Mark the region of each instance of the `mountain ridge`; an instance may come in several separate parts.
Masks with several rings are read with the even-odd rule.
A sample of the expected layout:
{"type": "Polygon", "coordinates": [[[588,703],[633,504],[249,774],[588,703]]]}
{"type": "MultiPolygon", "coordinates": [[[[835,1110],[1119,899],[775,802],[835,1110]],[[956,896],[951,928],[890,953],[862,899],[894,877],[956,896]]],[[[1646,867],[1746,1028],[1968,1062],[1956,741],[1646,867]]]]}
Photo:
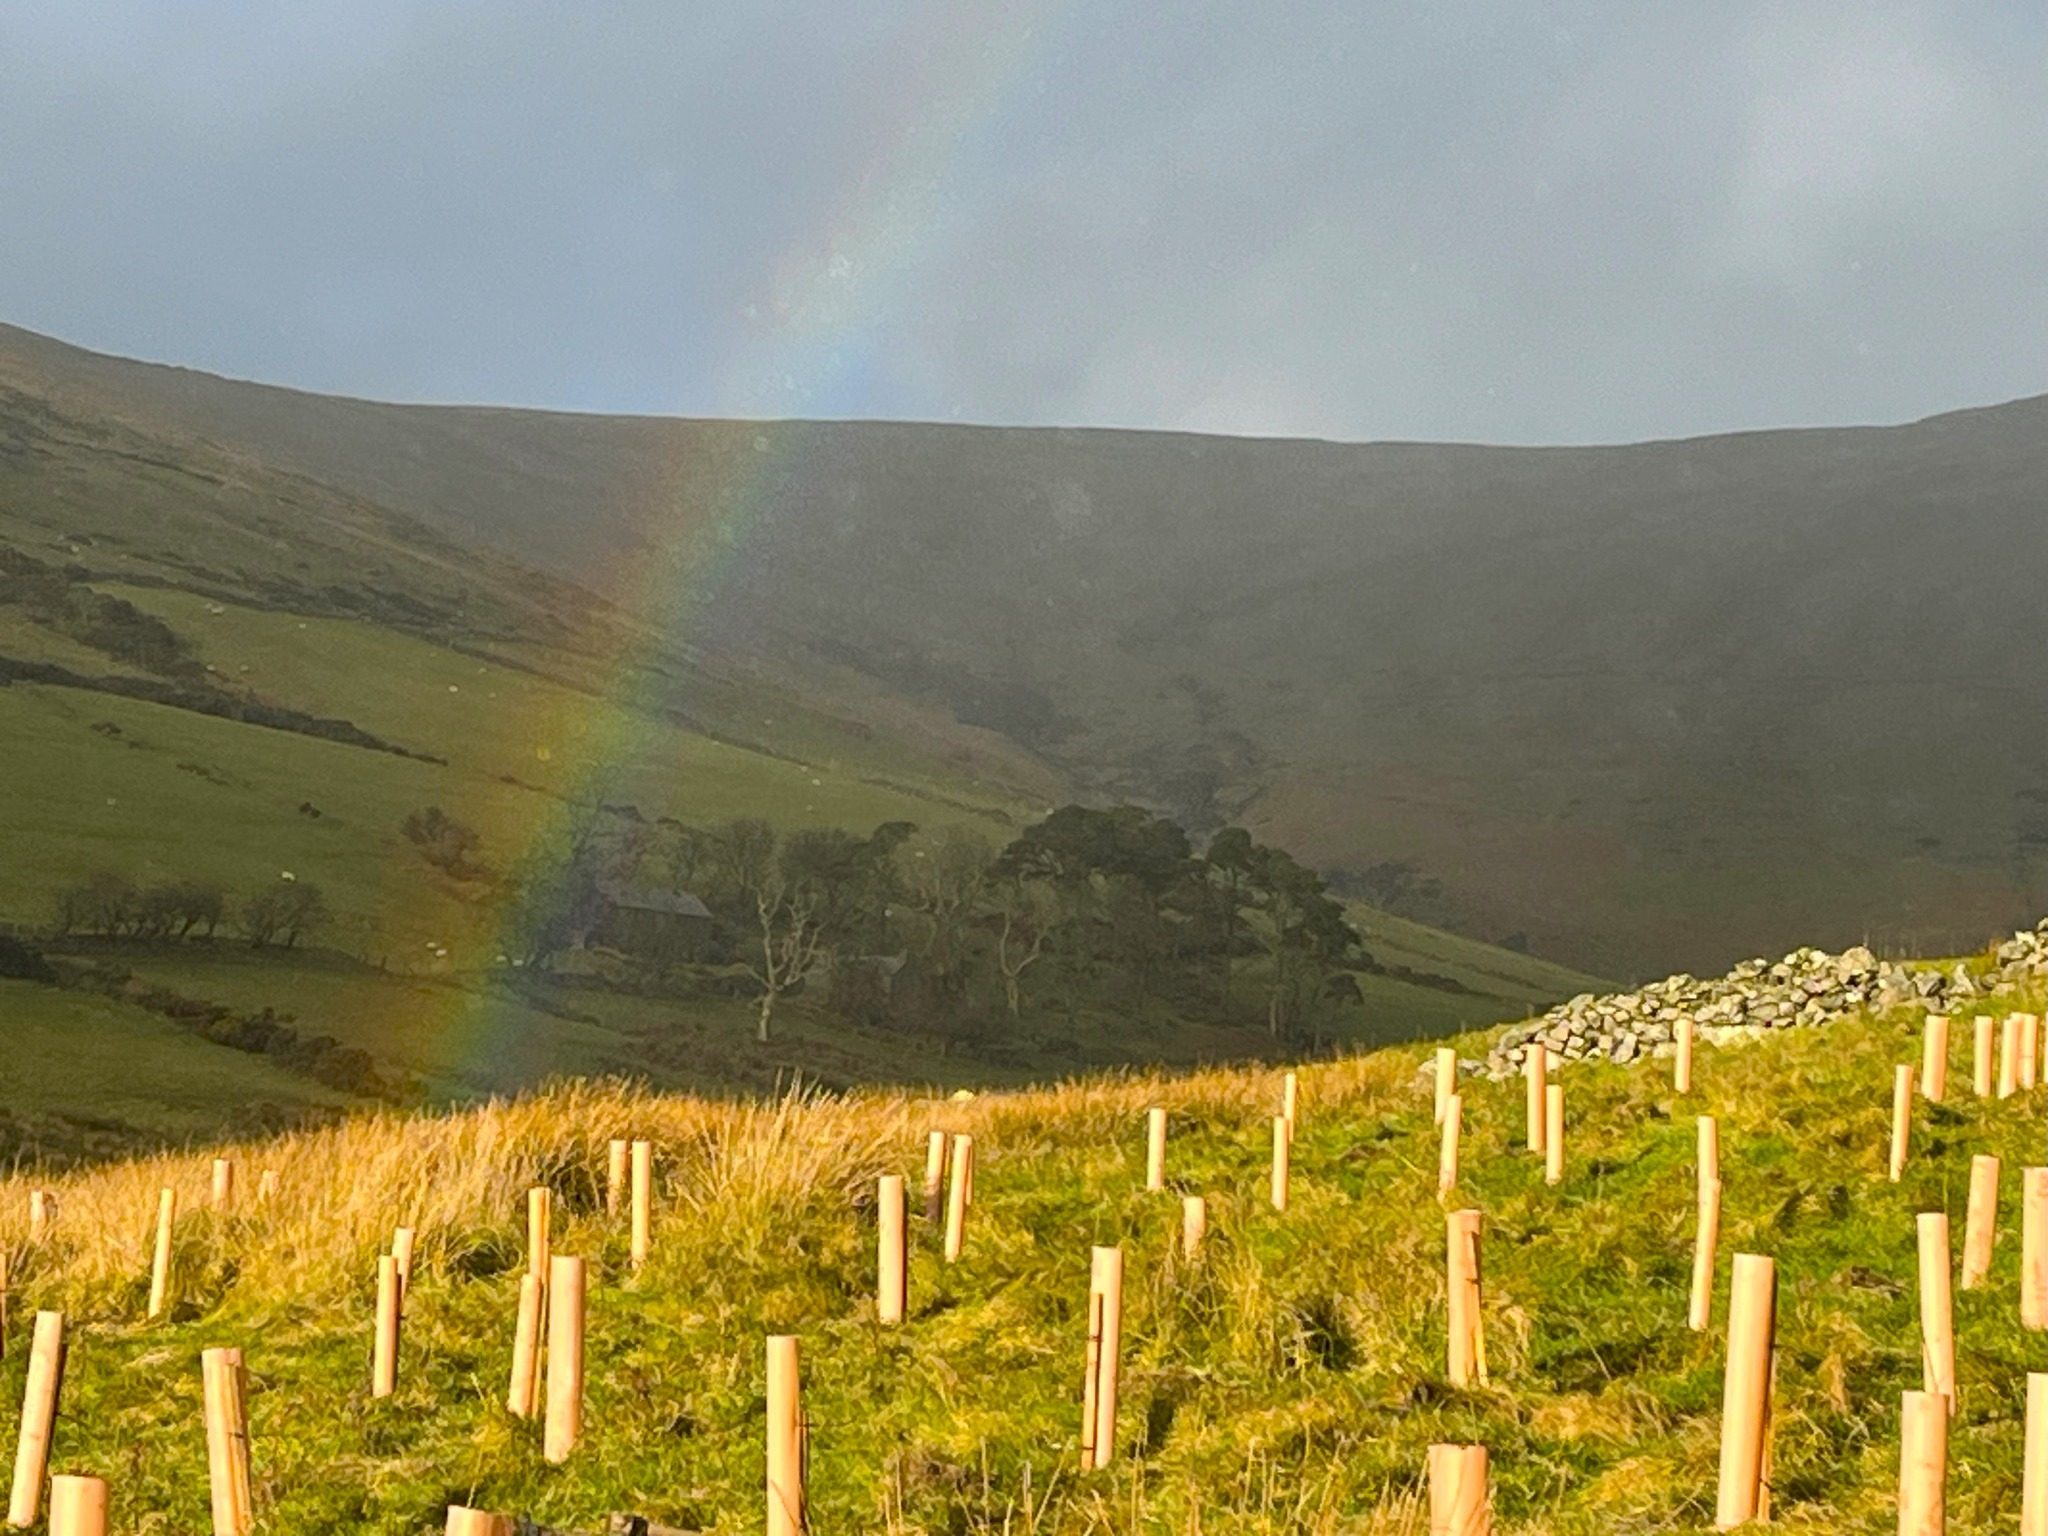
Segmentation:
{"type": "Polygon", "coordinates": [[[1559,443],[1501,443],[1470,439],[1346,438],[1278,433],[1232,433],[1080,423],[1004,423],[916,417],[778,416],[725,416],[644,411],[618,412],[469,400],[410,400],[363,395],[246,377],[191,365],[112,352],[0,320],[0,343],[21,347],[47,347],[103,364],[161,372],[178,378],[316,400],[393,409],[484,413],[638,424],[680,424],[702,426],[883,426],[980,432],[1020,431],[1077,435],[1130,435],[1272,444],[1303,444],[1343,448],[1376,447],[1470,448],[1515,452],[1620,449],[1823,433],[1881,432],[1897,427],[1920,426],[2048,400],[2048,391],[1885,422],[1813,424],[1678,433],[1656,437],[1559,443]]]}
{"type": "Polygon", "coordinates": [[[2048,664],[2025,630],[2048,565],[2039,512],[2048,473],[2048,395],[1958,410],[1895,426],[1797,428],[1590,447],[1340,443],[1077,428],[623,418],[492,407],[361,403],[101,357],[0,329],[0,380],[319,482],[585,590],[695,658],[780,679],[818,698],[870,694],[1002,739],[1093,797],[1150,803],[1202,831],[1236,819],[1347,879],[1408,869],[1428,915],[1484,937],[1522,934],[1540,951],[1607,976],[1714,968],[1799,935],[1936,949],[1966,947],[2048,901],[2048,664]]]}

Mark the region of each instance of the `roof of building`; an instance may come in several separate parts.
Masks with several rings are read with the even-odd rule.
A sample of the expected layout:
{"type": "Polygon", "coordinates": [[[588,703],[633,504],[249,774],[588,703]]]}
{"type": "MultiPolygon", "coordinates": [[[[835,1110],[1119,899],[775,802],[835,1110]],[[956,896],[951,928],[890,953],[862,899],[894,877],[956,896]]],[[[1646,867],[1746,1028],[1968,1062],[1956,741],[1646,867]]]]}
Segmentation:
{"type": "Polygon", "coordinates": [[[674,916],[709,919],[713,915],[701,899],[692,892],[666,890],[617,882],[602,882],[598,890],[608,903],[622,909],[654,912],[674,916]]]}

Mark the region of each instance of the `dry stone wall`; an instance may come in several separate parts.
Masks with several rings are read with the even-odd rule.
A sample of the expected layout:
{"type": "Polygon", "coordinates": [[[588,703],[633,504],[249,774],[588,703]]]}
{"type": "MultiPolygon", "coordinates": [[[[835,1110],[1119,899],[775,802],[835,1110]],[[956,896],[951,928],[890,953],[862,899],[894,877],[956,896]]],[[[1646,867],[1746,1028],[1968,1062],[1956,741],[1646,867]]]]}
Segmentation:
{"type": "Polygon", "coordinates": [[[1836,955],[1806,947],[1777,960],[1749,959],[1717,979],[1675,975],[1632,992],[1598,996],[1582,994],[1538,1017],[1503,1030],[1484,1059],[1461,1062],[1463,1071],[1501,1081],[1517,1072],[1532,1043],[1543,1041],[1555,1059],[1628,1062],[1647,1054],[1668,1054],[1681,1018],[1692,1017],[1697,1038],[1712,1044],[1782,1029],[1823,1025],[1858,1012],[1918,1004],[1933,1012],[1960,1011],[1979,998],[2004,995],[2040,981],[2048,968],[2048,919],[1997,946],[1991,970],[1975,975],[1960,961],[1947,968],[1882,960],[1861,945],[1836,955]]]}

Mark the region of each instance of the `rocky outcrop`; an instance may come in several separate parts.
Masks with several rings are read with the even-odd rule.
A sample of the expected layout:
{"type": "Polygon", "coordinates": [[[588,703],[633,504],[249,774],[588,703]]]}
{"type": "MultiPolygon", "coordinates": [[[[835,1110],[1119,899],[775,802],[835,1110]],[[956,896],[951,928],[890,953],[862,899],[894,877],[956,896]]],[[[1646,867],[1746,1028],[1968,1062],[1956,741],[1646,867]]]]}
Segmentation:
{"type": "Polygon", "coordinates": [[[1462,1071],[1501,1080],[1517,1072],[1532,1043],[1540,1041],[1561,1061],[1599,1059],[1620,1063],[1667,1052],[1681,1018],[1693,1019],[1696,1038],[1711,1043],[1761,1035],[1774,1030],[1822,1025],[1858,1013],[1918,1004],[1935,1012],[1964,1008],[1979,997],[2008,995],[2022,985],[2038,983],[2048,971],[2048,919],[1996,947],[1989,971],[1958,962],[1948,967],[1881,960],[1861,945],[1837,955],[1802,947],[1774,963],[1759,958],[1743,962],[1721,977],[1701,980],[1681,973],[1629,993],[1577,996],[1534,1019],[1504,1029],[1485,1058],[1461,1062],[1462,1071]]]}

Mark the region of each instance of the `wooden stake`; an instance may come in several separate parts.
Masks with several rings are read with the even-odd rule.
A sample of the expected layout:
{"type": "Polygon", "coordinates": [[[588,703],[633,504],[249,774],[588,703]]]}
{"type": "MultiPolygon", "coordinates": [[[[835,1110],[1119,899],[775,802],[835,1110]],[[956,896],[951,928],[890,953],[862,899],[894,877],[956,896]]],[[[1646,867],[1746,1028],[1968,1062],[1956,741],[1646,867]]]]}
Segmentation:
{"type": "Polygon", "coordinates": [[[551,1193],[548,1187],[535,1185],[529,1188],[527,1201],[529,1273],[545,1281],[549,1275],[551,1214],[551,1193]]]}
{"type": "Polygon", "coordinates": [[[1950,1414],[1955,1413],[1955,1378],[1949,1218],[1945,1212],[1923,1212],[1917,1216],[1919,1297],[1923,1350],[1924,1390],[1941,1395],[1950,1414]]]}
{"type": "Polygon", "coordinates": [[[464,1506],[450,1505],[447,1511],[445,1536],[513,1536],[514,1528],[510,1517],[485,1512],[464,1506]]]}
{"type": "Polygon", "coordinates": [[[1993,1090],[1993,1065],[1992,1042],[1994,1020],[1987,1015],[1979,1015],[1974,1019],[1973,1036],[1973,1091],[1980,1100],[1991,1097],[1993,1090]]]}
{"type": "Polygon", "coordinates": [[[767,1536],[801,1536],[807,1526],[807,1515],[798,1338],[791,1336],[771,1336],[767,1342],[767,1455],[766,1480],[767,1536]]]}
{"type": "Polygon", "coordinates": [[[1774,1343],[1770,1356],[1764,1409],[1756,1517],[1757,1523],[1769,1524],[1772,1518],[1775,1448],[1777,1380],[1779,1355],[1774,1343]]]}
{"type": "Polygon", "coordinates": [[[176,1208],[175,1190],[167,1187],[160,1191],[158,1215],[151,1272],[151,1285],[146,1315],[151,1320],[162,1314],[167,1302],[176,1208]]]}
{"type": "Polygon", "coordinates": [[[2048,1168],[2029,1167],[2022,1170],[2022,1238],[2019,1295],[2019,1309],[2023,1327],[2037,1331],[2048,1327],[2048,1168]]]}
{"type": "Polygon", "coordinates": [[[1548,1046],[1540,1042],[1531,1042],[1525,1050],[1524,1069],[1526,1084],[1526,1141],[1529,1152],[1541,1154],[1544,1150],[1547,1108],[1545,1089],[1548,1077],[1548,1046]]]}
{"type": "Polygon", "coordinates": [[[211,1348],[202,1352],[203,1397],[207,1436],[214,1536],[247,1536],[253,1522],[246,1402],[246,1373],[240,1348],[211,1348]]]}
{"type": "Polygon", "coordinates": [[[372,1396],[380,1398],[392,1395],[396,1390],[399,1346],[401,1282],[396,1258],[386,1254],[378,1259],[376,1322],[373,1356],[372,1396]]]}
{"type": "Polygon", "coordinates": [[[2048,1373],[2029,1373],[2027,1377],[2026,1410],[2024,1434],[2024,1460],[2020,1536],[2048,1536],[2048,1373]]]}
{"type": "Polygon", "coordinates": [[[1946,1452],[1949,1411],[1942,1397],[1938,1393],[1906,1391],[1902,1395],[1900,1428],[1901,1446],[1897,1528],[1900,1536],[1943,1536],[1945,1521],[1946,1452]]]}
{"type": "Polygon", "coordinates": [[[614,1218],[619,1214],[624,1193],[628,1170],[629,1142],[625,1139],[613,1138],[608,1141],[608,1150],[605,1201],[607,1215],[614,1218]]]}
{"type": "Polygon", "coordinates": [[[1720,1211],[1721,1186],[1718,1179],[1701,1192],[1697,1205],[1696,1232],[1688,1322],[1692,1331],[1706,1331],[1711,1322],[1715,1267],[1720,1211]]]}
{"type": "Polygon", "coordinates": [[[231,1387],[227,1380],[226,1350],[209,1349],[202,1351],[203,1415],[206,1435],[212,1528],[216,1536],[240,1536],[237,1506],[233,1489],[233,1466],[230,1446],[232,1431],[231,1387]]]}
{"type": "Polygon", "coordinates": [[[400,1226],[394,1229],[391,1254],[396,1266],[401,1314],[409,1287],[416,1242],[416,1230],[409,1226],[400,1226]]]}
{"type": "Polygon", "coordinates": [[[1084,1370],[1083,1413],[1080,1454],[1082,1471],[1108,1467],[1114,1454],[1119,1381],[1123,1255],[1120,1247],[1096,1247],[1092,1249],[1088,1316],[1089,1326],[1084,1370]]]}
{"type": "Polygon", "coordinates": [[[1454,1093],[1448,1100],[1441,1122],[1438,1191],[1440,1197],[1448,1195],[1456,1186],[1459,1175],[1460,1147],[1462,1131],[1462,1096],[1454,1093]]]}
{"type": "Polygon", "coordinates": [[[1485,1446],[1437,1443],[1428,1448],[1429,1502],[1429,1536],[1490,1536],[1492,1528],[1488,1473],[1488,1454],[1485,1446]]]}
{"type": "Polygon", "coordinates": [[[973,1149],[972,1136],[957,1133],[952,1139],[951,1160],[951,1178],[948,1191],[947,1216],[944,1245],[944,1256],[947,1263],[955,1262],[960,1258],[964,1242],[964,1222],[969,1202],[973,1149]]]}
{"type": "Polygon", "coordinates": [[[1097,1467],[1109,1467],[1114,1454],[1120,1378],[1122,1304],[1124,1269],[1122,1248],[1114,1247],[1104,1250],[1102,1260],[1103,1328],[1098,1357],[1097,1420],[1095,1438],[1095,1463],[1097,1467]]]}
{"type": "Polygon", "coordinates": [[[59,1475],[51,1478],[48,1536],[107,1536],[108,1486],[100,1477],[59,1475]]]}
{"type": "Polygon", "coordinates": [[[243,1349],[229,1346],[225,1352],[232,1419],[229,1445],[232,1482],[240,1528],[245,1533],[253,1527],[253,1502],[250,1435],[247,1396],[247,1374],[243,1349]]]}
{"type": "Polygon", "coordinates": [[[1439,1047],[1435,1052],[1435,1088],[1434,1115],[1435,1123],[1442,1125],[1449,1101],[1458,1092],[1456,1083],[1458,1059],[1455,1047],[1439,1047]]]}
{"type": "Polygon", "coordinates": [[[579,1257],[551,1256],[547,1290],[546,1406],[543,1450],[546,1461],[558,1464],[566,1460],[580,1439],[584,1377],[584,1334],[586,1287],[586,1262],[579,1257]]]}
{"type": "Polygon", "coordinates": [[[1718,1125],[1715,1116],[1703,1115],[1696,1118],[1696,1201],[1704,1203],[1710,1188],[1716,1191],[1716,1199],[1720,1183],[1718,1125]]]}
{"type": "Polygon", "coordinates": [[[540,1342],[545,1285],[539,1278],[527,1273],[520,1280],[510,1386],[507,1399],[508,1410],[516,1416],[530,1418],[535,1412],[539,1371],[540,1342]]]}
{"type": "Polygon", "coordinates": [[[52,1198],[48,1192],[40,1189],[29,1192],[29,1242],[40,1243],[46,1235],[50,1223],[52,1198]]]}
{"type": "Polygon", "coordinates": [[[1091,1271],[1085,1318],[1084,1363],[1078,1458],[1079,1470],[1084,1473],[1095,1469],[1094,1443],[1098,1420],[1098,1401],[1104,1300],[1100,1287],[1101,1274],[1100,1262],[1094,1249],[1091,1253],[1091,1271]]]}
{"type": "Polygon", "coordinates": [[[1165,1165],[1167,1122],[1167,1111],[1161,1107],[1153,1107],[1147,1113],[1147,1155],[1146,1190],[1159,1191],[1165,1189],[1165,1165]]]}
{"type": "Polygon", "coordinates": [[[1291,1145],[1298,1116],[1298,1077],[1296,1072],[1288,1070],[1283,1077],[1282,1116],[1286,1121],[1288,1138],[1291,1145]]]}
{"type": "Polygon", "coordinates": [[[1206,1231],[1206,1202],[1204,1197],[1199,1195],[1186,1195],[1183,1200],[1182,1250],[1185,1258],[1191,1261],[1198,1256],[1206,1231]]]}
{"type": "Polygon", "coordinates": [[[63,1312],[40,1311],[36,1314],[24,1388],[23,1401],[7,1524],[25,1527],[37,1521],[60,1391],[65,1357],[65,1320],[63,1312]]]}
{"type": "Polygon", "coordinates": [[[1950,1017],[1944,1014],[1929,1013],[1924,1020],[1921,1083],[1923,1095],[1929,1103],[1940,1103],[1944,1100],[1949,1048],[1950,1017]]]}
{"type": "Polygon", "coordinates": [[[925,1218],[928,1223],[936,1224],[941,1216],[947,1157],[948,1138],[944,1131],[934,1130],[929,1133],[924,1184],[925,1218]]]}
{"type": "Polygon", "coordinates": [[[1907,1159],[1913,1087],[1913,1068],[1903,1064],[1895,1068],[1891,1138],[1889,1158],[1889,1178],[1891,1182],[1899,1182],[1907,1159]]]}
{"type": "Polygon", "coordinates": [[[1678,1021],[1675,1037],[1673,1080],[1674,1091],[1680,1093],[1691,1091],[1695,1024],[1691,1017],[1683,1017],[1678,1021]]]}
{"type": "Polygon", "coordinates": [[[1961,1290],[1973,1290],[1983,1283],[1989,1272],[1995,1239],[2000,1160],[1994,1156],[1980,1154],[1972,1157],[1960,1282],[1961,1290]]]}
{"type": "Polygon", "coordinates": [[[2017,1085],[2021,1091],[2030,1091],[2036,1086],[2040,1020],[2038,1016],[2024,1013],[2017,1015],[2018,1044],[2017,1085]]]}
{"type": "Polygon", "coordinates": [[[1447,1373],[1453,1386],[1467,1387],[1475,1380],[1487,1383],[1481,1308],[1480,1246],[1481,1213],[1473,1208],[1447,1213],[1447,1373]]]}
{"type": "Polygon", "coordinates": [[[1564,1155],[1563,1086],[1558,1083],[1549,1083],[1546,1088],[1545,1142],[1545,1178],[1548,1185],[1555,1186],[1562,1181],[1564,1170],[1564,1155]]]}
{"type": "Polygon", "coordinates": [[[215,1158],[212,1163],[210,1198],[212,1208],[219,1212],[226,1212],[232,1205],[234,1185],[234,1163],[228,1158],[215,1158]]]}
{"type": "Polygon", "coordinates": [[[1715,1527],[1724,1531],[1758,1518],[1766,1484],[1764,1459],[1767,1420],[1769,1416],[1774,1343],[1776,1282],[1774,1261],[1766,1256],[1739,1253],[1734,1257],[1715,1527]]]}
{"type": "Polygon", "coordinates": [[[631,1175],[630,1255],[632,1265],[636,1270],[644,1265],[651,1251],[651,1213],[652,1163],[651,1142],[637,1139],[630,1147],[631,1175]]]}
{"type": "Polygon", "coordinates": [[[1272,1200],[1275,1210],[1286,1210],[1292,1148],[1294,1144],[1294,1128],[1283,1113],[1274,1115],[1274,1175],[1272,1179],[1272,1200]]]}
{"type": "Polygon", "coordinates": [[[2009,1013],[2003,1022],[2000,1037],[1997,1097],[2002,1100],[2011,1097],[2018,1088],[2019,1035],[2018,1025],[2019,1015],[2009,1013]]]}
{"type": "Polygon", "coordinates": [[[880,1176],[878,1187],[878,1257],[877,1316],[880,1323],[887,1325],[900,1324],[905,1317],[907,1286],[907,1250],[906,1241],[907,1203],[904,1179],[901,1175],[889,1174],[880,1176]]]}

